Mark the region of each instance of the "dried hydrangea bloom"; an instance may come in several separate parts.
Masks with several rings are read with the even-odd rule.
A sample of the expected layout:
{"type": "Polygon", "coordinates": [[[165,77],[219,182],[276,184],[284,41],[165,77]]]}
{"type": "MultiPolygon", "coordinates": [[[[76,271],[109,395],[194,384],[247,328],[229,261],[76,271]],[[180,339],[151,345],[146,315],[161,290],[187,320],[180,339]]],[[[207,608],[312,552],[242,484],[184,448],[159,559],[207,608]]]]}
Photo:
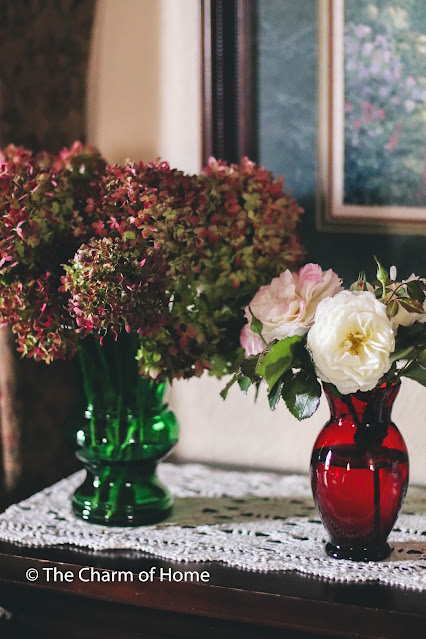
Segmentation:
{"type": "Polygon", "coordinates": [[[189,176],[161,162],[106,166],[96,149],[76,144],[57,155],[41,154],[35,156],[22,148],[8,147],[0,156],[0,204],[4,213],[0,231],[0,273],[5,278],[0,290],[0,315],[13,325],[21,351],[26,355],[47,361],[74,353],[77,339],[89,332],[135,330],[141,332],[140,369],[142,374],[169,380],[201,374],[207,368],[219,376],[232,368],[240,355],[238,339],[242,326],[241,312],[259,286],[300,260],[304,254],[294,229],[301,211],[294,199],[283,191],[284,183],[246,159],[238,166],[212,160],[202,175],[189,176]],[[85,277],[78,281],[78,260],[85,260],[85,277]],[[103,305],[96,299],[109,291],[111,306],[103,305]],[[115,261],[115,271],[108,270],[108,264],[115,261]],[[45,282],[39,291],[32,283],[45,282]],[[96,267],[89,251],[100,263],[96,267]]]}
{"type": "Polygon", "coordinates": [[[134,331],[140,334],[151,334],[158,330],[166,320],[169,299],[166,294],[166,281],[167,265],[157,252],[144,253],[146,249],[139,241],[105,237],[101,239],[93,239],[78,250],[70,265],[64,265],[66,275],[62,277],[62,286],[60,290],[69,294],[68,309],[77,326],[76,332],[83,334],[94,333],[100,336],[110,332],[116,336],[121,330],[134,331]]]}
{"type": "MultiPolygon", "coordinates": [[[[206,368],[219,376],[232,371],[241,353],[239,349],[239,337],[243,324],[242,311],[259,287],[284,270],[299,263],[304,253],[296,232],[296,227],[301,211],[295,199],[285,192],[282,179],[274,179],[271,173],[244,158],[239,166],[211,159],[204,172],[184,184],[190,206],[177,211],[176,197],[169,224],[162,219],[154,221],[157,231],[156,240],[168,249],[170,255],[185,255],[185,263],[190,265],[192,275],[190,281],[176,277],[173,284],[176,295],[168,322],[154,338],[143,339],[139,355],[142,374],[156,373],[168,379],[201,375],[206,368]],[[170,241],[170,224],[174,224],[173,245],[170,241]]],[[[162,178],[170,185],[182,179],[165,171],[162,178]]]]}
{"type": "Polygon", "coordinates": [[[60,279],[63,274],[62,264],[72,257],[84,239],[93,236],[92,221],[83,206],[87,197],[96,197],[106,164],[96,149],[76,143],[69,149],[65,149],[58,155],[45,153],[35,154],[23,148],[10,145],[0,153],[0,205],[2,212],[0,227],[0,318],[11,325],[20,351],[23,355],[48,362],[54,359],[74,356],[76,345],[76,337],[73,330],[74,325],[66,309],[68,300],[60,290],[60,279]]]}

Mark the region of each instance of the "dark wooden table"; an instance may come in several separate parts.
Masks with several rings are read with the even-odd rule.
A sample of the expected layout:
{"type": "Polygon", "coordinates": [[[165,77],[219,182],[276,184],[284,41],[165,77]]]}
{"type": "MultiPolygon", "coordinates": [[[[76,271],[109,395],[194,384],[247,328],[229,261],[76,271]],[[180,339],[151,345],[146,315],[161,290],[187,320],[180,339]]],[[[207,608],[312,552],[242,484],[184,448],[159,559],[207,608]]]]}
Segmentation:
{"type": "Polygon", "coordinates": [[[418,592],[377,585],[346,585],[292,573],[257,573],[237,569],[218,564],[193,564],[168,562],[137,552],[111,551],[92,552],[66,548],[31,548],[0,542],[0,606],[13,615],[8,621],[4,615],[0,619],[0,639],[98,639],[170,638],[197,639],[218,637],[222,639],[281,638],[302,639],[328,637],[387,638],[422,639],[426,638],[426,595],[418,592]],[[159,581],[160,569],[172,571],[173,575],[190,571],[208,572],[210,576],[208,583],[159,581]],[[91,578],[89,567],[94,567],[105,580],[84,582],[79,578],[81,568],[87,568],[81,575],[84,579],[91,578]],[[140,582],[138,574],[155,568],[154,581],[140,582]],[[26,578],[28,569],[38,570],[39,578],[32,582],[26,578]],[[134,578],[118,576],[111,571],[130,571],[134,578]],[[59,573],[68,575],[68,581],[61,579],[59,573]],[[47,568],[58,569],[53,582],[53,571],[47,568]]]}

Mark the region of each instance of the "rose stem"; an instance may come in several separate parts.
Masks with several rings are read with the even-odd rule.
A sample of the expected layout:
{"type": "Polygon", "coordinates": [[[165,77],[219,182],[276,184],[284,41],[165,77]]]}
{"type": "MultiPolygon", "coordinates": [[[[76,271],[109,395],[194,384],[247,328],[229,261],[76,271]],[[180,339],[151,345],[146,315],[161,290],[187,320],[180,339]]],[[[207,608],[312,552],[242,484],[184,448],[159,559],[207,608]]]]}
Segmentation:
{"type": "Polygon", "coordinates": [[[380,468],[376,463],[373,473],[374,497],[374,516],[373,523],[374,535],[377,544],[379,543],[380,531],[380,468]]]}
{"type": "MultiPolygon", "coordinates": [[[[374,537],[377,544],[380,536],[380,520],[381,516],[380,509],[380,476],[379,474],[380,470],[375,463],[373,474],[373,527],[374,537]]],[[[362,426],[350,396],[348,396],[347,405],[354,422],[358,429],[362,426]]]]}

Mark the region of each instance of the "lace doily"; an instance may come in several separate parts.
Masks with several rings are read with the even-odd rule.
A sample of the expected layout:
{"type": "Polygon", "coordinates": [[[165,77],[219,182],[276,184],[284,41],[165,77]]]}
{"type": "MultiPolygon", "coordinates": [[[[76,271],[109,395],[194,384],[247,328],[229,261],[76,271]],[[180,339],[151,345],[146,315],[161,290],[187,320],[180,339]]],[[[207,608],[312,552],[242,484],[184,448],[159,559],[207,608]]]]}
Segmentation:
{"type": "Polygon", "coordinates": [[[426,590],[426,489],[411,487],[404,506],[389,540],[394,550],[386,561],[362,563],[328,558],[324,550],[327,534],[320,521],[312,499],[309,480],[306,476],[284,476],[276,473],[224,471],[194,464],[176,465],[164,463],[159,466],[159,476],[175,495],[174,513],[163,523],[144,527],[122,528],[88,524],[72,515],[70,497],[76,487],[82,483],[85,471],[81,471],[7,509],[0,517],[0,539],[32,546],[71,545],[95,550],[110,549],[127,549],[138,550],[171,560],[191,562],[220,562],[243,569],[259,571],[296,571],[342,582],[378,582],[419,590],[426,590]]]}

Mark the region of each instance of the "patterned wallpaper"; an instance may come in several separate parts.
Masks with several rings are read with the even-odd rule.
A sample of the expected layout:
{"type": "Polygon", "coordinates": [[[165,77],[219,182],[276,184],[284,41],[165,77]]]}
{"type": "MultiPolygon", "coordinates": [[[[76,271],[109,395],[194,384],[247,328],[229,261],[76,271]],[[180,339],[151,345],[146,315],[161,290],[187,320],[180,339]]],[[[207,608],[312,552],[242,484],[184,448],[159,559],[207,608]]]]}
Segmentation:
{"type": "MultiPolygon", "coordinates": [[[[78,139],[85,140],[85,111],[86,77],[95,0],[1,0],[0,5],[0,147],[12,142],[36,150],[56,151],[78,139]]],[[[80,404],[80,395],[73,362],[56,362],[48,366],[29,360],[21,360],[16,355],[12,337],[7,327],[0,329],[0,361],[1,431],[0,482],[0,507],[32,493],[76,469],[76,462],[73,451],[73,413],[80,404]]]]}
{"type": "Polygon", "coordinates": [[[86,66],[89,52],[92,23],[95,0],[1,0],[0,5],[0,145],[12,142],[25,145],[33,149],[57,150],[75,140],[85,138],[85,98],[86,66]]]}

